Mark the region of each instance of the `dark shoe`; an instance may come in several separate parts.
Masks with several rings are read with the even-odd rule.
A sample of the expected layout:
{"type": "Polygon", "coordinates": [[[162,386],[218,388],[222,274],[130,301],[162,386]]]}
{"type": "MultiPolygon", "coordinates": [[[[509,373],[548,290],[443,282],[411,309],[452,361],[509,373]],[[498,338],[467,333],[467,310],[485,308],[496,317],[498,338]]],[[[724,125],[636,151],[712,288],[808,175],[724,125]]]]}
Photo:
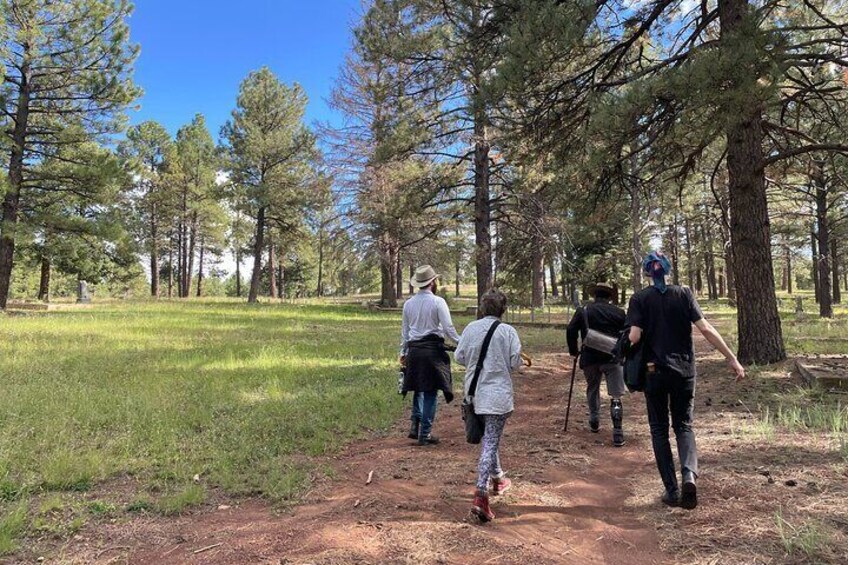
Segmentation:
{"type": "Polygon", "coordinates": [[[435,445],[441,443],[438,437],[431,434],[426,435],[428,436],[420,436],[418,439],[418,445],[421,446],[431,445],[435,445]]]}
{"type": "Polygon", "coordinates": [[[502,494],[510,488],[512,484],[511,479],[504,477],[502,478],[497,478],[492,480],[492,495],[497,496],[502,494]]]}
{"type": "Polygon", "coordinates": [[[681,507],[691,510],[697,507],[697,489],[695,481],[695,475],[687,470],[683,475],[683,481],[682,492],[680,502],[681,507]]]}
{"type": "Polygon", "coordinates": [[[611,417],[613,425],[613,443],[615,447],[622,447],[625,443],[623,431],[623,409],[621,401],[617,399],[611,400],[610,409],[611,417]]]}
{"type": "Polygon", "coordinates": [[[415,440],[419,438],[419,432],[420,420],[416,419],[411,421],[411,428],[407,438],[415,440]]]}
{"type": "Polygon", "coordinates": [[[622,428],[616,428],[613,432],[613,443],[614,447],[623,447],[626,443],[623,432],[622,428]]]}
{"type": "Polygon", "coordinates": [[[483,522],[487,522],[492,520],[496,517],[489,506],[489,499],[488,494],[483,491],[477,490],[475,494],[474,502],[471,512],[483,522]]]}
{"type": "Polygon", "coordinates": [[[676,507],[680,505],[680,497],[678,491],[669,491],[667,490],[662,494],[661,501],[665,504],[672,507],[676,507]]]}
{"type": "Polygon", "coordinates": [[[599,420],[595,419],[590,419],[589,424],[591,433],[598,433],[600,428],[599,424],[599,420]]]}

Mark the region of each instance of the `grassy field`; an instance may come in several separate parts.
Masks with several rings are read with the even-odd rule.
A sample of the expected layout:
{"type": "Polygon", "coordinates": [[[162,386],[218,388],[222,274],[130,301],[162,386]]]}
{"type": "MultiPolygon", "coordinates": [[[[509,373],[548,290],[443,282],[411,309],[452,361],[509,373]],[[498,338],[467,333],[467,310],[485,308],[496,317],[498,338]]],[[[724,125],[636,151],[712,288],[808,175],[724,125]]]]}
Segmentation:
{"type": "MultiPolygon", "coordinates": [[[[199,302],[123,303],[100,304],[91,309],[0,316],[0,554],[14,550],[22,537],[40,534],[67,536],[88,521],[140,510],[173,514],[205,501],[211,494],[260,495],[279,504],[298,499],[315,473],[322,473],[313,456],[331,452],[352,439],[388,428],[401,414],[402,401],[395,391],[399,314],[369,312],[359,306],[315,303],[249,306],[232,300],[199,302]]],[[[792,352],[842,347],[830,338],[843,336],[848,317],[844,307],[836,321],[797,320],[791,312],[784,312],[788,342],[792,352]]],[[[817,418],[815,412],[791,412],[800,403],[777,397],[760,405],[765,434],[817,418]]],[[[521,336],[529,351],[565,346],[563,332],[540,328],[521,328],[521,336]]],[[[709,304],[709,317],[732,336],[735,330],[730,307],[709,304]]],[[[463,327],[469,318],[458,318],[457,325],[463,327]]]]}

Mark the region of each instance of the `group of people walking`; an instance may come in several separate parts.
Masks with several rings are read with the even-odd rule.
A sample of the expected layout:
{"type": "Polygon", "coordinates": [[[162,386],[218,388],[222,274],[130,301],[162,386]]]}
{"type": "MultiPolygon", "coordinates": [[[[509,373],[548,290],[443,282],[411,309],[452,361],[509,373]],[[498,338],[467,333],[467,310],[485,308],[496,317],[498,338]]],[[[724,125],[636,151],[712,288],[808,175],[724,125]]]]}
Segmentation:
{"type": "MultiPolygon", "coordinates": [[[[696,375],[692,328],[693,324],[727,360],[738,381],[746,372],[715,328],[706,321],[690,288],[666,284],[672,265],[662,253],[652,252],[643,260],[643,270],[653,283],[631,297],[627,312],[613,303],[617,291],[611,283],[598,283],[589,288],[594,301],[576,311],[567,329],[566,340],[570,355],[578,358],[585,377],[590,432],[599,433],[601,425],[601,380],[606,380],[614,447],[625,446],[623,397],[626,391],[623,366],[615,355],[584,346],[590,330],[614,339],[621,338],[633,352],[639,350],[653,451],[664,489],[661,500],[670,506],[697,507],[698,456],[692,424],[696,375]],[[676,440],[681,473],[679,482],[669,439],[669,415],[676,440]]],[[[446,338],[456,342],[455,360],[466,367],[463,390],[464,402],[471,406],[483,429],[472,512],[485,522],[495,518],[489,497],[500,495],[512,486],[501,465],[499,449],[505,425],[515,408],[511,374],[530,359],[523,352],[518,334],[513,327],[500,321],[507,308],[507,297],[500,291],[492,290],[480,298],[479,319],[469,324],[460,336],[454,326],[446,301],[437,295],[438,274],[428,264],[417,269],[409,283],[419,291],[404,304],[400,361],[404,371],[402,393],[413,392],[413,404],[409,437],[423,447],[440,443],[433,430],[440,389],[449,404],[454,398],[446,338]]]]}

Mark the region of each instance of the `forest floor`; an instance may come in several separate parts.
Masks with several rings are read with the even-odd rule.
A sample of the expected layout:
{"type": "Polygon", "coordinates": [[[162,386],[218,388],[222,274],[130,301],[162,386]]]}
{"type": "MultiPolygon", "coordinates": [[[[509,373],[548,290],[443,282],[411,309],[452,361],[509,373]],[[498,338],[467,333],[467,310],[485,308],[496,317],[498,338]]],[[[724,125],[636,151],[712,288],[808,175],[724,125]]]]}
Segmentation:
{"type": "MultiPolygon", "coordinates": [[[[848,453],[844,441],[846,415],[839,403],[823,411],[817,406],[831,406],[801,389],[788,364],[753,373],[749,380],[735,385],[724,363],[699,340],[700,359],[696,419],[702,469],[697,510],[664,507],[659,501],[661,485],[655,471],[642,398],[635,394],[625,399],[627,446],[612,448],[608,421],[598,435],[588,432],[580,378],[576,385],[569,433],[562,432],[569,359],[547,344],[530,351],[536,363],[516,377],[516,411],[507,426],[501,457],[515,487],[494,503],[495,521],[482,526],[469,516],[478,449],[464,443],[458,405],[441,405],[435,431],[443,437],[441,445],[421,448],[405,438],[407,419],[399,420],[391,431],[352,443],[333,455],[322,456],[320,467],[325,469],[298,506],[280,507],[255,497],[234,498],[213,490],[205,502],[174,518],[151,512],[90,522],[65,542],[44,542],[17,555],[30,561],[45,555],[48,562],[83,563],[542,563],[835,563],[848,559],[848,521],[843,508],[848,492],[848,453]]],[[[97,488],[120,492],[120,480],[97,488]]]]}

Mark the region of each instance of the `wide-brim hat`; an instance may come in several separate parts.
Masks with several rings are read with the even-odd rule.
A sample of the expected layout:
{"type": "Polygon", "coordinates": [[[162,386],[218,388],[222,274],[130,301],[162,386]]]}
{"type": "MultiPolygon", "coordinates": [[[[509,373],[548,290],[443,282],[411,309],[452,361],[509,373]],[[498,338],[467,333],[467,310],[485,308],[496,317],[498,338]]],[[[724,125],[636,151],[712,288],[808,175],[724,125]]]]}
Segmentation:
{"type": "Polygon", "coordinates": [[[423,288],[427,286],[435,280],[440,277],[430,265],[424,265],[417,268],[413,276],[411,277],[409,282],[410,286],[417,288],[423,288]]]}
{"type": "Polygon", "coordinates": [[[597,290],[602,290],[606,291],[615,298],[619,289],[616,284],[608,281],[600,281],[589,285],[587,288],[588,295],[594,295],[597,290]]]}

